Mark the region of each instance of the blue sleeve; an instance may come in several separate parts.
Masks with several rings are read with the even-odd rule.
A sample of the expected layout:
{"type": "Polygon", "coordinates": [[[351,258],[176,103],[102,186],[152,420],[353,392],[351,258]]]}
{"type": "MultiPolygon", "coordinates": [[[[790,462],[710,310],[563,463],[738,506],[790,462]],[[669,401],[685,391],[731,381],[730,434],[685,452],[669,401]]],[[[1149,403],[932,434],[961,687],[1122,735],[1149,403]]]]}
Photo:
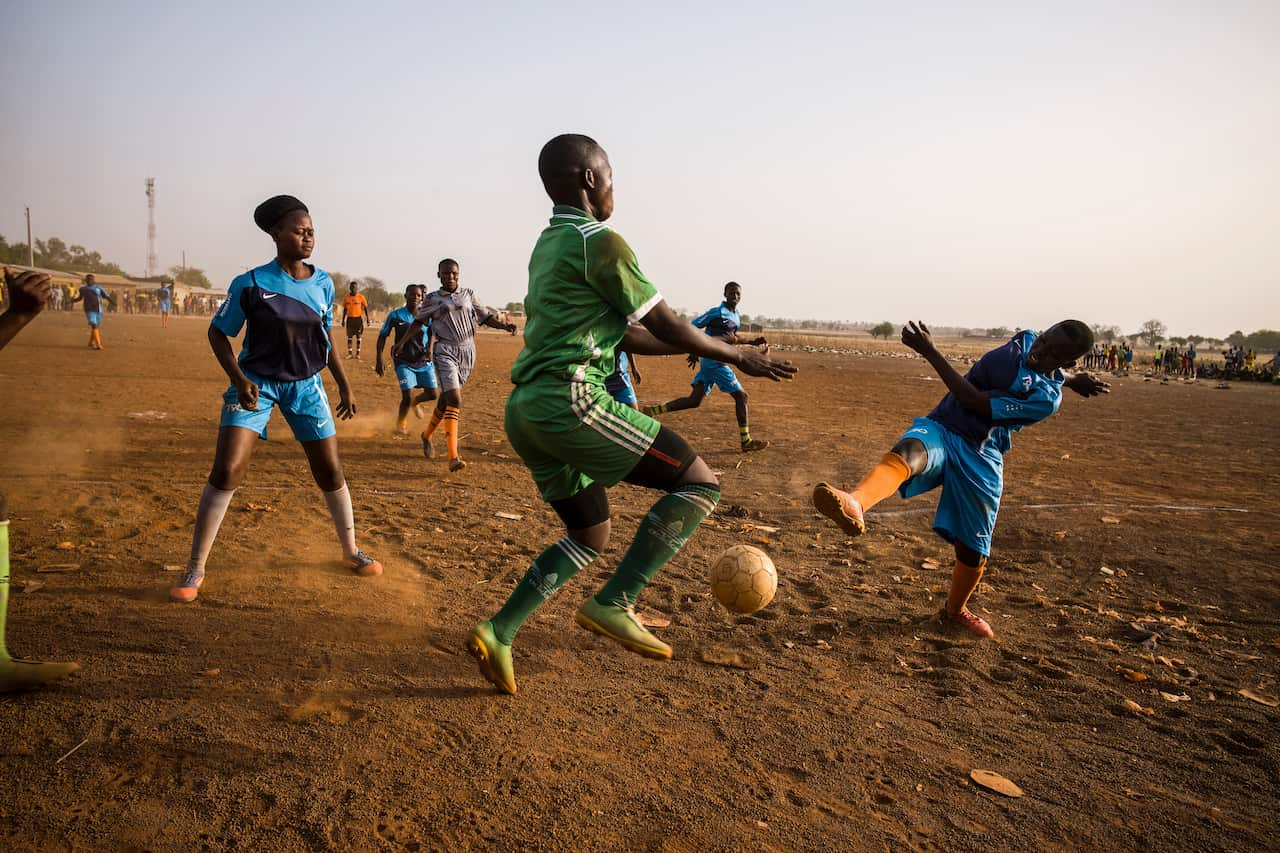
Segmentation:
{"type": "Polygon", "coordinates": [[[229,287],[227,296],[213,318],[211,324],[229,337],[234,337],[239,334],[245,322],[245,316],[243,312],[242,299],[243,292],[251,281],[249,274],[244,274],[234,279],[229,287]]]}
{"type": "Polygon", "coordinates": [[[713,320],[719,316],[720,309],[718,305],[690,321],[696,328],[705,329],[713,320]]]}
{"type": "Polygon", "coordinates": [[[326,307],[322,317],[322,324],[325,331],[329,332],[332,326],[334,313],[335,290],[332,278],[326,272],[324,280],[325,303],[326,307]]]}
{"type": "Polygon", "coordinates": [[[392,318],[394,311],[388,313],[380,330],[380,335],[385,336],[390,335],[392,318]]]}
{"type": "Polygon", "coordinates": [[[422,340],[425,346],[429,341],[432,333],[432,329],[434,320],[428,317],[424,323],[423,321],[422,330],[423,335],[422,340]]]}
{"type": "Polygon", "coordinates": [[[1035,388],[1024,397],[1010,395],[990,396],[991,416],[993,421],[1007,425],[1026,426],[1039,422],[1053,415],[1058,409],[1061,398],[1061,390],[1049,386],[1035,388]]]}

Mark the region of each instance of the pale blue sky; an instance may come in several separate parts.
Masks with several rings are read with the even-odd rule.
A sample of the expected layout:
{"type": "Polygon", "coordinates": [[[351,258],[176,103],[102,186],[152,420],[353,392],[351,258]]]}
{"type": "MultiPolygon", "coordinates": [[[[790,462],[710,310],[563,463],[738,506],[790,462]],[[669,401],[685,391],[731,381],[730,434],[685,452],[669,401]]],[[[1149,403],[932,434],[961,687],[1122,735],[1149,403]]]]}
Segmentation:
{"type": "Polygon", "coordinates": [[[0,234],[24,239],[23,205],[31,205],[37,236],[62,235],[141,273],[145,257],[145,176],[157,177],[160,263],[177,264],[182,250],[218,284],[271,256],[271,244],[251,223],[251,208],[268,195],[289,191],[310,204],[319,234],[315,260],[325,268],[382,277],[390,286],[430,279],[439,256],[461,259],[464,282],[493,304],[523,297],[528,253],[549,211],[534,168],[539,146],[558,131],[589,132],[610,151],[618,187],[614,222],[672,305],[699,310],[716,302],[724,280],[743,282],[745,313],[858,320],[924,318],[939,324],[1041,326],[1068,315],[1134,329],[1149,316],[1163,319],[1173,332],[1219,335],[1280,322],[1280,2],[933,3],[305,3],[50,3],[5,2],[0,85],[0,234]]]}

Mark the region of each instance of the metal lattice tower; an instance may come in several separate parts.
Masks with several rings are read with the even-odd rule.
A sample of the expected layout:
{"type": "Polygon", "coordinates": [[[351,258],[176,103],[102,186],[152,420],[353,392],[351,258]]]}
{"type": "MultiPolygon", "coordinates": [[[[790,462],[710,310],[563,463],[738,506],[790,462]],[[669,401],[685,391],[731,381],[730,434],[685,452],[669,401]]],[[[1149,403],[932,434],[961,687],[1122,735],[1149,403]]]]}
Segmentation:
{"type": "Polygon", "coordinates": [[[155,215],[155,178],[147,177],[145,183],[148,208],[147,253],[144,276],[148,278],[153,276],[158,272],[157,229],[155,215]]]}

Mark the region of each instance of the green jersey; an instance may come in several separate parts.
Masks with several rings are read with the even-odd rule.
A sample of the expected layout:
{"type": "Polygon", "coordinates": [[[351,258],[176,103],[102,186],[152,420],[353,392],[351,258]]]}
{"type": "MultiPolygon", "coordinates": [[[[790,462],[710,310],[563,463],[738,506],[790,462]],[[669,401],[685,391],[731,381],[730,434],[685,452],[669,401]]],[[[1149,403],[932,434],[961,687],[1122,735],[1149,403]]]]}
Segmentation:
{"type": "Polygon", "coordinates": [[[527,318],[524,333],[524,348],[515,361],[511,373],[512,382],[520,386],[544,377],[603,386],[604,377],[613,371],[615,349],[629,325],[643,317],[663,298],[640,270],[634,254],[623,238],[606,225],[573,206],[555,205],[550,222],[537,240],[529,264],[529,287],[524,303],[527,318]]]}

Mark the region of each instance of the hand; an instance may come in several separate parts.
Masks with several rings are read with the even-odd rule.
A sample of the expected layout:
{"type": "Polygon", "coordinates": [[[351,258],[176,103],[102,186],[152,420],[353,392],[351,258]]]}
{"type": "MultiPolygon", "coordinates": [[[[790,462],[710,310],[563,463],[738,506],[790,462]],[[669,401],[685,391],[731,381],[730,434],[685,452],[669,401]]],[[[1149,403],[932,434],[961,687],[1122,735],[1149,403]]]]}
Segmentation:
{"type": "Polygon", "coordinates": [[[698,357],[694,354],[690,353],[687,357],[687,363],[690,368],[695,368],[698,364],[698,357]]]}
{"type": "Polygon", "coordinates": [[[513,336],[517,333],[517,328],[516,324],[512,323],[507,323],[505,326],[506,330],[513,336]]]}
{"type": "Polygon", "coordinates": [[[766,355],[757,351],[746,350],[742,351],[743,359],[737,366],[745,373],[751,376],[773,379],[773,381],[790,380],[797,371],[796,367],[792,366],[790,362],[780,362],[769,359],[766,355]]]}
{"type": "Polygon", "coordinates": [[[384,364],[383,360],[380,355],[376,360],[374,369],[376,374],[381,378],[384,374],[384,364]]]}
{"type": "Polygon", "coordinates": [[[751,341],[752,345],[756,346],[763,347],[765,352],[767,352],[768,344],[766,337],[761,336],[751,341]]]}
{"type": "Polygon", "coordinates": [[[932,341],[931,334],[926,325],[921,321],[907,323],[901,333],[901,342],[910,349],[923,356],[927,356],[931,352],[937,351],[932,341]]]}
{"type": "Polygon", "coordinates": [[[51,278],[46,274],[33,271],[17,272],[5,266],[4,273],[5,284],[9,294],[10,310],[19,314],[34,315],[43,310],[50,296],[51,290],[51,278]]]}
{"type": "Polygon", "coordinates": [[[241,407],[247,411],[258,411],[257,403],[259,396],[259,389],[257,385],[246,378],[241,382],[237,382],[236,386],[238,401],[241,407]]]}
{"type": "Polygon", "coordinates": [[[336,408],[336,412],[339,419],[343,420],[347,420],[353,417],[357,411],[355,403],[349,388],[345,389],[340,389],[340,400],[336,408]]]}
{"type": "Polygon", "coordinates": [[[1077,373],[1069,377],[1064,383],[1069,388],[1085,398],[1109,393],[1110,387],[1109,383],[1100,380],[1087,373],[1077,373]]]}

